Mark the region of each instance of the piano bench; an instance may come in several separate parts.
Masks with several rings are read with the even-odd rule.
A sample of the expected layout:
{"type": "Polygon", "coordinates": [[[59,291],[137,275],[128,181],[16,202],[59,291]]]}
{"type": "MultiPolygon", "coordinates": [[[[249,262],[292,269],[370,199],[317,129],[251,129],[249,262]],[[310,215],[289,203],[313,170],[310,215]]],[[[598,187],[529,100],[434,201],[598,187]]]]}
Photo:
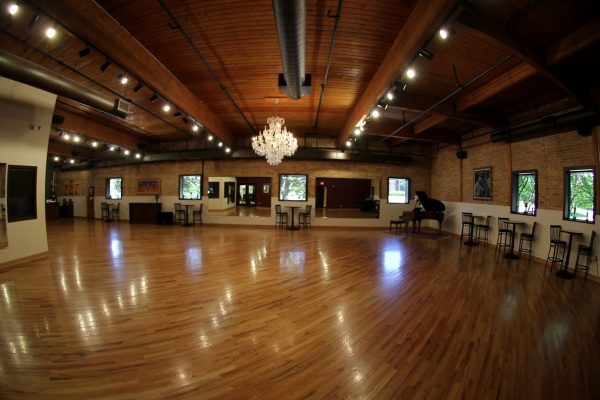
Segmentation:
{"type": "Polygon", "coordinates": [[[394,227],[395,234],[396,232],[397,234],[404,223],[406,231],[408,228],[408,221],[405,219],[399,219],[397,220],[391,220],[390,223],[390,234],[392,231],[392,227],[394,227]]]}

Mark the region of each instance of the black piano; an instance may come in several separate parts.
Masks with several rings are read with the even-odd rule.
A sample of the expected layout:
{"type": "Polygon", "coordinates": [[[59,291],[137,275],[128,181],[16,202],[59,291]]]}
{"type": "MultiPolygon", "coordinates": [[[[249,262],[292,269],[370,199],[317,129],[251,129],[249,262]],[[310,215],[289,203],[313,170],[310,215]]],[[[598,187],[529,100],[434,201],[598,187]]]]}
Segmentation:
{"type": "Polygon", "coordinates": [[[438,221],[439,235],[441,235],[441,229],[444,218],[445,205],[437,199],[429,198],[426,192],[420,191],[416,191],[417,198],[421,204],[422,208],[416,208],[412,211],[405,212],[402,214],[402,218],[408,221],[412,221],[413,227],[413,233],[420,231],[421,225],[421,221],[425,219],[432,219],[438,221]]]}

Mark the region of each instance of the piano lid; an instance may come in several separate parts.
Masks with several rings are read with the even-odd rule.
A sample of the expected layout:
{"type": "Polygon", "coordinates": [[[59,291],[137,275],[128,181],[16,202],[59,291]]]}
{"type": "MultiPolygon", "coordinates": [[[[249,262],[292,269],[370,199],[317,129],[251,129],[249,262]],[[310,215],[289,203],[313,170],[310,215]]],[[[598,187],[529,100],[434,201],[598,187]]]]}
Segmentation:
{"type": "Polygon", "coordinates": [[[440,201],[436,199],[429,198],[426,192],[422,191],[415,191],[416,194],[421,204],[425,211],[438,212],[443,212],[446,208],[444,204],[440,201]]]}

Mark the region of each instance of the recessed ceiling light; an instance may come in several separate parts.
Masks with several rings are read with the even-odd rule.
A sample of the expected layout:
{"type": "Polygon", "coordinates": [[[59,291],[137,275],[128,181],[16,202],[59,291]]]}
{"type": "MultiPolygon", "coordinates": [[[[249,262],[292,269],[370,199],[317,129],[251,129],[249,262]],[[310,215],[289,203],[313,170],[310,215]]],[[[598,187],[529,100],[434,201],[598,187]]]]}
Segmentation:
{"type": "Polygon", "coordinates": [[[439,31],[439,36],[444,40],[448,38],[449,34],[448,30],[445,28],[441,28],[439,31]]]}
{"type": "Polygon", "coordinates": [[[124,151],[124,155],[126,155],[126,156],[130,154],[130,151],[126,149],[124,151]]]}
{"type": "Polygon", "coordinates": [[[165,103],[162,108],[163,111],[165,112],[169,112],[171,108],[171,106],[167,103],[165,103]]]}
{"type": "Polygon", "coordinates": [[[53,27],[48,27],[45,32],[46,36],[51,39],[55,37],[56,35],[56,29],[53,27]]]}
{"type": "Polygon", "coordinates": [[[406,72],[406,76],[411,79],[415,78],[416,74],[416,72],[411,66],[406,72]]]}
{"type": "Polygon", "coordinates": [[[375,109],[371,112],[371,116],[374,118],[378,118],[380,116],[380,112],[376,109],[375,109]]]}
{"type": "Polygon", "coordinates": [[[10,2],[7,8],[10,15],[14,15],[18,12],[19,8],[19,5],[15,2],[10,2]]]}

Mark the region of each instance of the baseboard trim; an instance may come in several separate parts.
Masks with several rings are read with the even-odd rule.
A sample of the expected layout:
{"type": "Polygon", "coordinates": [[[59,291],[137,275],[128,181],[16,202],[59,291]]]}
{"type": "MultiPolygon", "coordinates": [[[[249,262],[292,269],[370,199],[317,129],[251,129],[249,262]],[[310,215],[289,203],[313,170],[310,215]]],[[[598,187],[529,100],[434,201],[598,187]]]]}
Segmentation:
{"type": "Polygon", "coordinates": [[[3,263],[0,263],[0,271],[1,271],[17,266],[21,265],[28,262],[44,258],[48,256],[49,254],[49,250],[44,252],[33,255],[20,258],[3,263]]]}

